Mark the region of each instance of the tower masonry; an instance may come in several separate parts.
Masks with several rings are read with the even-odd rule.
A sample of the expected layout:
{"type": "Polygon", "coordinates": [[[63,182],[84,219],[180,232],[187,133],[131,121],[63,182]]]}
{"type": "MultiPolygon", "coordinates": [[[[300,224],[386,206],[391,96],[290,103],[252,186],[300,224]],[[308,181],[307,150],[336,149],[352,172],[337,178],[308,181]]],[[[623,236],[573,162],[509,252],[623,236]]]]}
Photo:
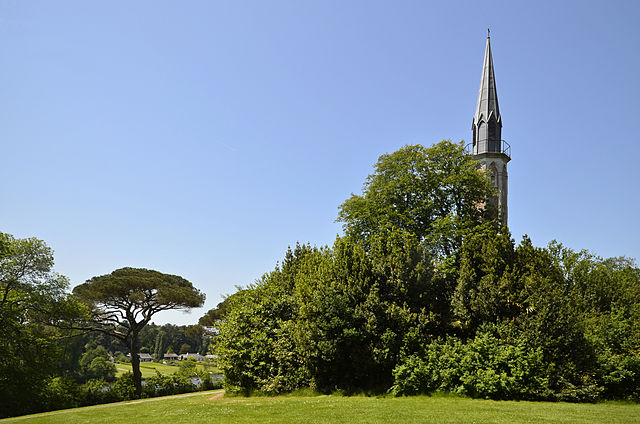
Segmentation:
{"type": "Polygon", "coordinates": [[[479,161],[479,168],[484,172],[490,172],[492,184],[497,188],[498,195],[487,201],[490,208],[495,211],[500,222],[506,226],[508,222],[508,183],[507,164],[510,160],[510,145],[501,138],[502,121],[499,109],[490,41],[490,37],[487,37],[485,54],[477,105],[472,125],[473,139],[471,150],[472,156],[479,161]]]}

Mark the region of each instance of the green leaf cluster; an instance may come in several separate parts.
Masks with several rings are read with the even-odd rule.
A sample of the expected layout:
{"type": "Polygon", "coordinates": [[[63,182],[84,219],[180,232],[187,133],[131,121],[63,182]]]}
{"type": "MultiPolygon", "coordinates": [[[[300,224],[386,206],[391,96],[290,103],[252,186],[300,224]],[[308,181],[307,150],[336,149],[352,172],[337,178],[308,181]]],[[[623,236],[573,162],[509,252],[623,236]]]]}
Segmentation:
{"type": "Polygon", "coordinates": [[[82,355],[79,361],[81,375],[83,380],[100,379],[107,381],[115,381],[116,367],[110,360],[109,354],[103,346],[98,346],[94,349],[90,349],[82,355]]]}
{"type": "Polygon", "coordinates": [[[374,171],[364,183],[362,196],[353,194],[339,208],[338,221],[343,223],[344,230],[347,235],[366,242],[373,235],[387,228],[401,229],[416,235],[420,240],[427,239],[431,248],[441,256],[448,256],[459,247],[466,232],[481,221],[489,212],[486,208],[478,207],[496,192],[486,174],[478,171],[478,164],[465,150],[463,144],[445,140],[430,147],[419,145],[408,145],[390,154],[382,155],[374,167],[374,171]]]}
{"type": "Polygon", "coordinates": [[[394,369],[394,384],[390,389],[395,396],[409,395],[439,391],[457,393],[474,397],[501,399],[544,399],[550,396],[542,348],[528,346],[521,340],[510,342],[495,335],[488,331],[482,331],[477,334],[475,338],[464,343],[459,338],[451,337],[428,344],[422,353],[405,359],[402,364],[394,369]]]}
{"type": "Polygon", "coordinates": [[[34,238],[20,239],[4,233],[0,233],[0,400],[0,417],[36,411],[48,405],[47,394],[48,381],[58,374],[58,359],[63,351],[60,337],[64,335],[56,326],[83,312],[83,307],[67,298],[68,280],[63,276],[53,272],[53,251],[42,241],[34,238]]]}

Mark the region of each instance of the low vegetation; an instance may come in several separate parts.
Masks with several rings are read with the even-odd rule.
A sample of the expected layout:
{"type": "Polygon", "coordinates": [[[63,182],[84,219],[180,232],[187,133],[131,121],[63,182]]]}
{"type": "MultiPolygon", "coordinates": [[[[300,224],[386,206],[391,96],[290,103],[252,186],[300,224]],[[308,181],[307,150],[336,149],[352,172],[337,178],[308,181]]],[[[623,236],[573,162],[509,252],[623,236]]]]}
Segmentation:
{"type": "Polygon", "coordinates": [[[179,371],[171,375],[163,375],[158,372],[145,378],[141,395],[137,394],[134,378],[131,372],[123,374],[113,382],[109,382],[103,379],[88,380],[85,384],[79,385],[69,378],[55,377],[49,380],[42,389],[42,409],[47,410],[61,409],[131,400],[141,398],[149,398],[193,392],[198,391],[209,390],[220,387],[221,383],[216,375],[212,375],[206,372],[198,372],[194,375],[183,373],[179,371]]]}

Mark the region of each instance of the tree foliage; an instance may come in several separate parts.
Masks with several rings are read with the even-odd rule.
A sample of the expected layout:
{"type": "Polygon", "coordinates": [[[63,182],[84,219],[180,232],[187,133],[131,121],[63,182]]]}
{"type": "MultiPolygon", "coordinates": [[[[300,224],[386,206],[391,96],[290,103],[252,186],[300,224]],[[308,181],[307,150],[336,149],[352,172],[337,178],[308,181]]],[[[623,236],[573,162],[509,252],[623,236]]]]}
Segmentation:
{"type": "Polygon", "coordinates": [[[211,309],[204,314],[199,320],[199,325],[207,327],[215,327],[215,323],[219,320],[224,318],[226,314],[229,302],[229,297],[226,297],[223,301],[217,304],[216,308],[211,309]]]}
{"type": "Polygon", "coordinates": [[[106,333],[121,340],[128,345],[131,356],[133,375],[137,396],[142,395],[141,376],[139,365],[139,334],[150,321],[153,315],[161,311],[176,309],[185,309],[201,306],[206,296],[194,287],[192,283],[181,277],[152,270],[133,268],[123,268],[114,271],[110,274],[94,277],[73,289],[73,293],[81,301],[88,305],[91,311],[91,320],[80,327],[106,333]]]}
{"type": "Polygon", "coordinates": [[[453,143],[446,140],[429,147],[418,145],[408,145],[390,154],[383,154],[374,166],[374,171],[364,183],[362,196],[354,194],[339,207],[338,221],[342,222],[346,234],[357,239],[367,241],[372,235],[390,228],[398,228],[414,234],[421,240],[427,239],[433,250],[447,256],[458,248],[466,231],[480,222],[484,214],[484,209],[477,207],[495,192],[486,175],[477,171],[477,162],[466,153],[462,143],[453,143]]]}
{"type": "Polygon", "coordinates": [[[110,362],[110,356],[106,349],[102,346],[97,346],[96,348],[86,351],[81,357],[79,361],[82,379],[85,380],[98,379],[102,379],[106,381],[115,381],[116,369],[114,364],[110,362]]]}
{"type": "Polygon", "coordinates": [[[4,233],[0,233],[0,400],[0,417],[36,411],[46,404],[45,387],[49,379],[57,374],[57,359],[61,353],[60,330],[50,325],[66,320],[80,312],[77,305],[67,299],[66,292],[68,281],[65,277],[53,272],[53,251],[42,241],[34,238],[20,239],[4,233]]]}
{"type": "MultiPolygon", "coordinates": [[[[114,332],[126,333],[128,322],[116,326],[109,320],[89,322],[92,312],[95,319],[101,309],[100,300],[84,293],[84,303],[77,302],[80,296],[70,296],[67,290],[69,285],[66,278],[53,272],[53,251],[42,241],[34,238],[20,239],[0,232],[0,417],[19,415],[26,413],[127,399],[138,396],[132,373],[111,384],[115,377],[115,367],[110,361],[110,355],[125,357],[121,352],[130,348],[130,344],[108,336],[114,332]],[[104,332],[79,332],[72,328],[95,328],[104,332]]],[[[149,272],[144,281],[129,285],[131,308],[119,311],[126,316],[129,311],[135,314],[137,305],[157,303],[149,309],[140,311],[138,324],[161,308],[194,306],[202,302],[203,296],[188,283],[175,276],[159,277],[159,273],[149,272]],[[141,297],[141,287],[147,288],[141,297]],[[157,287],[148,288],[157,282],[157,287]]],[[[198,325],[188,330],[185,326],[164,325],[160,327],[149,323],[137,335],[141,346],[155,348],[157,336],[159,348],[178,346],[190,339],[196,342],[199,349],[203,348],[203,337],[198,325]]],[[[172,392],[195,390],[193,385],[177,379],[163,379],[159,377],[157,381],[173,384],[172,392]]],[[[123,292],[106,284],[91,295],[113,295],[112,300],[124,297],[123,292]]]]}
{"type": "Polygon", "coordinates": [[[340,208],[339,220],[343,222],[346,236],[337,238],[332,247],[319,248],[299,244],[288,250],[281,265],[252,284],[225,299],[224,314],[215,315],[214,349],[224,373],[227,390],[278,393],[308,386],[323,391],[392,391],[398,395],[442,390],[498,399],[537,399],[587,401],[602,398],[640,398],[640,270],[626,258],[601,259],[584,251],[576,252],[553,241],[547,248],[535,247],[526,235],[517,245],[508,230],[483,219],[484,200],[493,193],[486,180],[460,146],[446,141],[432,147],[407,146],[394,153],[382,156],[365,184],[362,196],[353,195],[340,208]]]}

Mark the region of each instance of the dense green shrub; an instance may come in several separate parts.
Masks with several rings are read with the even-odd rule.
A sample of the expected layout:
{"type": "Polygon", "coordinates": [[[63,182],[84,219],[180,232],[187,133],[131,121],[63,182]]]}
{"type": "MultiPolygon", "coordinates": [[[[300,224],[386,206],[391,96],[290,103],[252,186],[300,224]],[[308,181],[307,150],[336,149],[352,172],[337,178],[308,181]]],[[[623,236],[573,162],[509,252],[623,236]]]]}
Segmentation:
{"type": "Polygon", "coordinates": [[[220,389],[223,385],[222,380],[219,375],[215,375],[205,370],[196,372],[196,374],[200,380],[200,384],[199,389],[203,391],[208,390],[220,389]]]}
{"type": "Polygon", "coordinates": [[[132,372],[126,372],[117,379],[115,383],[111,386],[110,390],[113,392],[113,396],[119,400],[130,400],[136,398],[136,394],[134,380],[132,372]]]}
{"type": "Polygon", "coordinates": [[[61,377],[54,377],[47,382],[44,391],[44,409],[47,410],[73,408],[79,406],[81,402],[81,391],[78,385],[73,379],[61,377]]]}
{"type": "Polygon", "coordinates": [[[626,260],[603,260],[584,253],[576,253],[554,242],[547,248],[535,248],[526,236],[517,247],[506,230],[483,225],[469,232],[459,252],[450,260],[437,260],[414,235],[394,229],[367,237],[366,247],[347,237],[337,239],[332,249],[317,249],[302,245],[288,252],[282,265],[255,284],[229,297],[225,318],[217,322],[216,349],[228,391],[279,393],[309,387],[321,391],[377,391],[391,389],[397,394],[450,391],[476,397],[500,399],[543,399],[573,401],[591,401],[602,398],[637,398],[640,391],[640,271],[626,260]]]}
{"type": "Polygon", "coordinates": [[[83,380],[102,379],[109,381],[115,381],[116,367],[110,360],[109,354],[103,346],[98,346],[94,349],[90,349],[82,355],[79,362],[81,374],[83,376],[83,380]]]}
{"type": "Polygon", "coordinates": [[[131,362],[131,359],[122,353],[120,353],[115,356],[114,360],[117,362],[123,363],[127,363],[131,362]]]}
{"type": "Polygon", "coordinates": [[[179,362],[179,368],[178,372],[180,375],[187,376],[191,376],[195,374],[196,373],[197,365],[197,361],[195,358],[191,357],[186,359],[179,362]]]}
{"type": "Polygon", "coordinates": [[[120,400],[112,388],[114,386],[103,379],[94,379],[92,380],[88,380],[85,384],[81,386],[81,392],[82,405],[92,405],[115,402],[120,400]]]}
{"type": "Polygon", "coordinates": [[[423,355],[413,355],[394,369],[394,383],[390,391],[396,395],[407,395],[439,391],[460,393],[474,397],[498,399],[546,399],[550,394],[544,361],[541,349],[532,349],[522,344],[509,344],[488,333],[482,333],[465,345],[458,339],[450,338],[445,341],[437,341],[427,346],[423,355]]]}
{"type": "Polygon", "coordinates": [[[600,358],[599,376],[604,388],[604,396],[609,399],[627,399],[640,400],[640,353],[633,355],[611,355],[607,356],[603,355],[600,358]]]}
{"type": "Polygon", "coordinates": [[[151,397],[164,396],[185,393],[196,391],[196,387],[187,376],[177,374],[169,376],[165,376],[157,372],[157,375],[146,379],[143,388],[143,397],[151,397]]]}

